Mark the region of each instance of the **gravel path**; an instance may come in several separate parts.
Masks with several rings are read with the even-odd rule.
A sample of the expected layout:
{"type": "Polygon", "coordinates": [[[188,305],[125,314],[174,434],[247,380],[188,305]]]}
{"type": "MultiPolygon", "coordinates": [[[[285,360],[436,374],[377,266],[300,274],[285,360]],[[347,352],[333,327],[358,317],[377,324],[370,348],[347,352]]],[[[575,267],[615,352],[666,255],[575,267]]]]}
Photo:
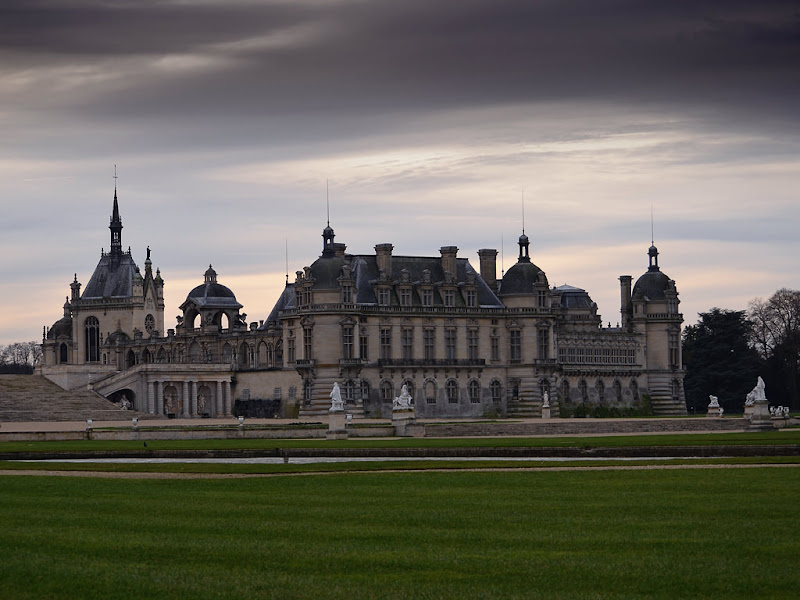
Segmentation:
{"type": "MultiPolygon", "coordinates": [[[[420,472],[420,470],[405,470],[383,469],[374,471],[345,471],[249,474],[239,473],[178,473],[156,472],[117,472],[38,470],[0,470],[1,475],[76,477],[124,479],[228,479],[324,475],[373,473],[401,473],[420,472]]],[[[529,472],[576,471],[629,471],[652,470],[697,469],[741,469],[764,468],[799,468],[800,463],[795,464],[717,464],[689,465],[573,466],[542,467],[446,469],[424,469],[424,471],[445,472],[476,471],[529,472]]]]}

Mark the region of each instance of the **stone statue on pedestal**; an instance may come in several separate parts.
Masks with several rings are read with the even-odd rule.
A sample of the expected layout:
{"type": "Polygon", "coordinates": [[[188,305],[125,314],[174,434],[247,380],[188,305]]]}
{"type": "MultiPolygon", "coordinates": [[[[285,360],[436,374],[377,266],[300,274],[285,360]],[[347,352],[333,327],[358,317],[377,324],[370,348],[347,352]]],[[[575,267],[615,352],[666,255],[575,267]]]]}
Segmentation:
{"type": "Polygon", "coordinates": [[[344,407],[338,382],[334,382],[332,390],[330,394],[332,401],[331,407],[328,412],[344,412],[344,407]]]}
{"type": "Polygon", "coordinates": [[[413,400],[408,390],[406,385],[404,384],[401,389],[401,394],[399,397],[395,397],[393,404],[393,410],[412,410],[413,408],[411,404],[413,400]]]}

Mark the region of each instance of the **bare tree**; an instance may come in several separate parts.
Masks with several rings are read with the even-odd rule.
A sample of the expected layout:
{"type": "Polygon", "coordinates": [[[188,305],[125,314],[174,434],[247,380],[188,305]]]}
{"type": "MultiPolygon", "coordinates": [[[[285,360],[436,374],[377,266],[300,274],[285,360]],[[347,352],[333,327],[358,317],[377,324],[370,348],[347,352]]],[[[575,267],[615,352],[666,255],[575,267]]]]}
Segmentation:
{"type": "Polygon", "coordinates": [[[772,384],[770,394],[775,399],[796,408],[800,401],[799,395],[800,385],[800,291],[783,288],[777,291],[768,300],[756,299],[749,304],[748,317],[753,325],[752,344],[767,362],[769,380],[772,384]]]}

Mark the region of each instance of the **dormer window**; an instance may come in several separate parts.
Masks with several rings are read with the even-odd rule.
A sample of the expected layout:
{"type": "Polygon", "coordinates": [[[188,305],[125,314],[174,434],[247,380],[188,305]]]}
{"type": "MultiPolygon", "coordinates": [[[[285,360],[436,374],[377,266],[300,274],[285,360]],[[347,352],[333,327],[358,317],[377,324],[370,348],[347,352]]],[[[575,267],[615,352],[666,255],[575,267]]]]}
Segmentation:
{"type": "Polygon", "coordinates": [[[475,289],[466,289],[464,293],[465,303],[467,307],[472,308],[476,308],[476,298],[477,294],[475,289]]]}
{"type": "Polygon", "coordinates": [[[421,302],[424,307],[429,307],[433,306],[433,290],[429,288],[421,290],[421,302]]]}
{"type": "Polygon", "coordinates": [[[349,304],[353,302],[353,293],[352,286],[348,285],[342,285],[342,302],[345,304],[349,304]]]}
{"type": "Polygon", "coordinates": [[[454,290],[450,289],[446,289],[442,291],[443,303],[445,307],[452,307],[456,304],[454,303],[455,297],[454,290]]]}
{"type": "Polygon", "coordinates": [[[377,296],[379,306],[389,306],[390,302],[390,290],[387,288],[379,288],[377,296]]]}
{"type": "Polygon", "coordinates": [[[412,303],[412,291],[410,287],[404,287],[399,290],[400,305],[404,307],[410,307],[412,303]]]}

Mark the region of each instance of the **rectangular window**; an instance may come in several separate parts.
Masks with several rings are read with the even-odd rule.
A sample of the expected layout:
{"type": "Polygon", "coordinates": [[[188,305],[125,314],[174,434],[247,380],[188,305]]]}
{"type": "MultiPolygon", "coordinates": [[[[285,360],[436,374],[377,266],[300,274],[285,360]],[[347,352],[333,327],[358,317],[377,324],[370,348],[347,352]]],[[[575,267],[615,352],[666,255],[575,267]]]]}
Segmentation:
{"type": "Polygon", "coordinates": [[[368,338],[367,334],[361,333],[359,340],[360,348],[359,346],[360,355],[361,360],[368,360],[369,353],[368,350],[368,338]]]}
{"type": "Polygon", "coordinates": [[[275,388],[274,389],[273,398],[279,400],[282,398],[282,389],[283,388],[277,387],[275,388]]]}
{"type": "Polygon", "coordinates": [[[445,307],[454,307],[454,290],[443,290],[442,295],[443,293],[443,302],[445,307]]]}
{"type": "Polygon", "coordinates": [[[476,307],[476,291],[472,289],[465,290],[465,300],[466,306],[472,308],[476,307]]]}
{"type": "Polygon", "coordinates": [[[471,360],[478,360],[478,330],[474,329],[469,329],[467,333],[468,358],[471,360]]]}
{"type": "Polygon", "coordinates": [[[391,359],[391,328],[380,328],[380,359],[391,359]]]}
{"type": "Polygon", "coordinates": [[[422,306],[429,307],[433,306],[433,291],[430,289],[423,289],[421,292],[421,296],[422,306]]]}
{"type": "Polygon", "coordinates": [[[549,358],[549,331],[545,329],[540,329],[538,332],[538,355],[540,359],[545,359],[549,358]]]}
{"type": "Polygon", "coordinates": [[[354,356],[354,327],[350,325],[342,326],[342,357],[345,359],[352,359],[354,356]]]}
{"type": "Polygon", "coordinates": [[[520,363],[522,358],[521,347],[521,330],[511,330],[509,339],[510,341],[510,363],[520,363]]]}
{"type": "Polygon", "coordinates": [[[292,399],[296,398],[296,389],[298,389],[294,386],[290,386],[292,387],[289,387],[288,395],[289,393],[289,398],[292,399]]]}
{"type": "Polygon", "coordinates": [[[390,303],[390,290],[386,288],[380,288],[378,291],[378,302],[379,306],[388,306],[390,303]]]}
{"type": "Polygon", "coordinates": [[[412,305],[411,298],[411,288],[402,288],[400,291],[400,302],[401,306],[408,307],[412,305]]]}
{"type": "Polygon", "coordinates": [[[544,290],[539,290],[537,294],[538,303],[538,307],[542,308],[546,308],[547,304],[546,305],[547,297],[547,292],[544,290]]]}
{"type": "Polygon", "coordinates": [[[499,337],[493,336],[490,341],[490,352],[491,352],[490,356],[492,361],[500,361],[499,350],[499,337]]]}
{"type": "Polygon", "coordinates": [[[401,341],[402,341],[402,358],[405,360],[411,360],[413,357],[413,329],[403,329],[401,341]]]}
{"type": "Polygon", "coordinates": [[[342,288],[342,302],[346,304],[352,303],[352,287],[349,285],[344,285],[342,288]]]}
{"type": "Polygon", "coordinates": [[[296,363],[296,358],[295,339],[290,337],[287,341],[287,361],[290,363],[296,363]]]}
{"type": "Polygon", "coordinates": [[[445,329],[445,358],[448,360],[456,360],[456,329],[445,329]]]}
{"type": "Polygon", "coordinates": [[[423,334],[424,354],[424,358],[426,361],[430,361],[434,360],[435,356],[435,329],[425,329],[423,334]]]}
{"type": "Polygon", "coordinates": [[[313,358],[313,345],[312,328],[303,328],[304,357],[307,361],[313,358]]]}

